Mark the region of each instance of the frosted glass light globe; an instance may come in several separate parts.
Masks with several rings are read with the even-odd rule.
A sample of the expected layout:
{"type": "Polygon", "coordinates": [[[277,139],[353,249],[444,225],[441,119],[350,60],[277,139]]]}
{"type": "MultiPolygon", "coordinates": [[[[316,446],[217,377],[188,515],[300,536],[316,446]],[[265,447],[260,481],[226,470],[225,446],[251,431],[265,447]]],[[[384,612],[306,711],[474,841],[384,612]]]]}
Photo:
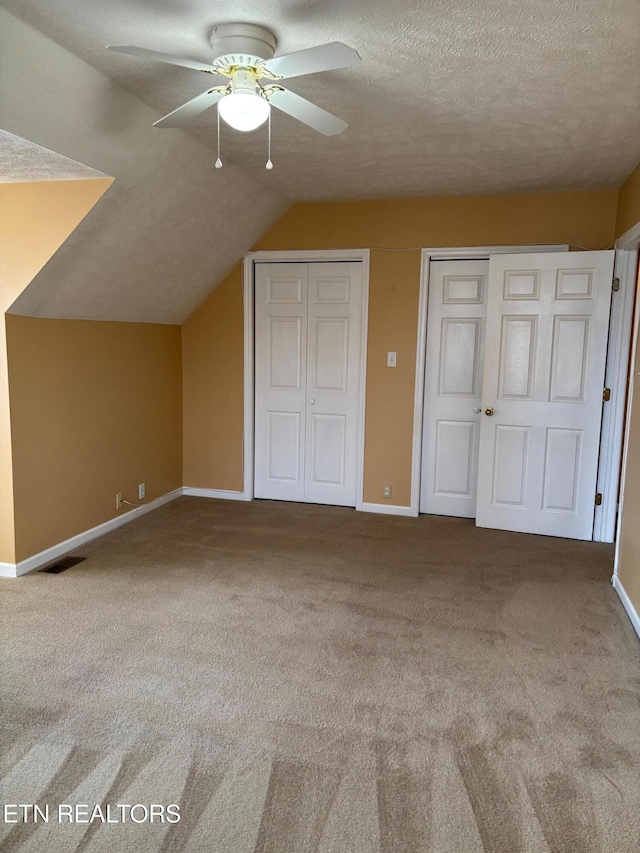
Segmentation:
{"type": "Polygon", "coordinates": [[[267,100],[259,95],[245,92],[233,92],[222,97],[218,104],[219,115],[225,122],[235,129],[241,131],[251,131],[256,129],[267,120],[270,110],[270,106],[267,100]]]}

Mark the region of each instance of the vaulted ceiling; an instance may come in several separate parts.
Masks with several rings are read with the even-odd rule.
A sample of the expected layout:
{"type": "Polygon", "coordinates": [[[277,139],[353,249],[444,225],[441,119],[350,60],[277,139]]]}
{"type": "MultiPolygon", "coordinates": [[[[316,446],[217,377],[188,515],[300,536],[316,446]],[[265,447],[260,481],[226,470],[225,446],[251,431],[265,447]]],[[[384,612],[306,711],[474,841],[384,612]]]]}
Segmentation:
{"type": "Polygon", "coordinates": [[[2,168],[0,175],[0,183],[16,183],[50,181],[91,179],[109,177],[87,166],[6,131],[0,130],[0,161],[2,168]]]}
{"type": "Polygon", "coordinates": [[[180,322],[291,201],[607,188],[618,187],[640,159],[640,5],[637,0],[399,0],[393,3],[362,0],[240,0],[232,4],[213,0],[4,0],[3,6],[24,23],[14,21],[0,48],[0,113],[6,129],[117,177],[114,186],[15,306],[25,313],[180,322]],[[105,44],[126,43],[209,62],[212,25],[236,20],[264,24],[276,34],[279,54],[338,39],[358,49],[362,66],[291,80],[288,87],[350,122],[343,135],[327,139],[279,112],[273,118],[273,172],[265,172],[266,129],[245,135],[223,128],[224,169],[215,172],[215,109],[205,112],[182,130],[152,129],[153,121],[207,88],[198,72],[109,53],[105,44]]]}

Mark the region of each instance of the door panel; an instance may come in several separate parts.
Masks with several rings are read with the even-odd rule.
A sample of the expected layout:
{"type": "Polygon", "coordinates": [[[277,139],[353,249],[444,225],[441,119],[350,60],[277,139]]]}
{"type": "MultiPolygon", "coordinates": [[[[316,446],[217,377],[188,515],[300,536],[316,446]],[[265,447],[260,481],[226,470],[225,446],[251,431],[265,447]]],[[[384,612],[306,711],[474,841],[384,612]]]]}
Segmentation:
{"type": "Polygon", "coordinates": [[[474,397],[479,396],[477,388],[478,372],[478,353],[481,323],[481,319],[442,319],[442,341],[440,362],[439,391],[440,395],[470,396],[474,397]]]}
{"type": "MultiPolygon", "coordinates": [[[[290,275],[291,270],[286,270],[279,276],[275,268],[267,278],[266,282],[267,296],[267,304],[271,305],[276,304],[302,304],[303,300],[303,288],[304,276],[301,270],[298,275],[290,275]]],[[[299,267],[303,265],[295,265],[299,267]]]]}
{"type": "Polygon", "coordinates": [[[498,395],[500,399],[511,398],[529,398],[531,394],[537,333],[536,317],[523,317],[503,316],[500,347],[499,382],[499,388],[498,395]]]}
{"type": "Polygon", "coordinates": [[[307,362],[307,288],[308,272],[306,264],[256,264],[255,277],[255,460],[254,493],[256,497],[300,501],[304,498],[304,441],[306,408],[305,389],[307,362]]]}
{"type": "Polygon", "coordinates": [[[477,424],[473,422],[438,420],[436,428],[436,440],[435,457],[436,461],[434,494],[438,496],[473,499],[472,489],[473,483],[472,470],[477,424]]]}
{"type": "Polygon", "coordinates": [[[288,481],[292,483],[299,483],[300,439],[300,414],[296,412],[277,412],[269,410],[267,414],[268,428],[268,476],[270,480],[288,481]]]}
{"type": "Polygon", "coordinates": [[[312,390],[347,392],[348,345],[348,332],[349,318],[315,318],[313,322],[315,327],[311,338],[315,341],[315,351],[313,355],[313,373],[312,390]]]}
{"type": "Polygon", "coordinates": [[[345,434],[346,418],[342,415],[332,415],[313,413],[311,417],[312,426],[311,449],[311,457],[313,461],[313,467],[311,481],[314,486],[321,485],[329,485],[343,487],[345,483],[344,475],[345,469],[345,434]]]}
{"type": "Polygon", "coordinates": [[[268,384],[269,390],[301,390],[302,358],[301,346],[302,340],[302,323],[300,317],[268,317],[269,356],[268,365],[268,384]]]}
{"type": "Polygon", "coordinates": [[[475,512],[483,349],[489,262],[481,260],[466,261],[436,261],[431,263],[428,314],[423,441],[420,511],[464,517],[475,517],[475,512]]]}
{"type": "Polygon", "coordinates": [[[505,505],[515,507],[524,507],[526,477],[528,457],[529,428],[522,426],[510,426],[500,425],[496,427],[494,438],[494,454],[492,502],[497,505],[505,505]]]}
{"type": "Polygon", "coordinates": [[[337,262],[305,264],[256,263],[255,282],[255,492],[255,497],[356,506],[361,359],[362,263],[337,262]]]}
{"type": "Polygon", "coordinates": [[[550,510],[574,512],[577,505],[577,497],[578,475],[580,468],[580,453],[583,430],[571,429],[548,428],[546,434],[544,477],[542,508],[550,510]]]}
{"type": "Polygon", "coordinates": [[[306,463],[305,501],[355,507],[356,499],[361,361],[362,267],[361,262],[309,263],[307,398],[307,411],[310,422],[306,443],[306,463]]]}
{"type": "Polygon", "coordinates": [[[483,408],[495,411],[481,416],[478,499],[476,523],[480,526],[590,540],[592,532],[614,252],[613,251],[492,256],[490,264],[483,384],[483,408]]]}
{"type": "Polygon", "coordinates": [[[349,304],[350,300],[350,276],[338,273],[333,275],[320,273],[317,267],[325,265],[314,265],[315,273],[313,280],[314,297],[313,304],[349,304]]]}
{"type": "Polygon", "coordinates": [[[550,400],[554,402],[584,402],[584,396],[588,348],[590,317],[555,317],[554,319],[554,327],[551,362],[550,400]]]}

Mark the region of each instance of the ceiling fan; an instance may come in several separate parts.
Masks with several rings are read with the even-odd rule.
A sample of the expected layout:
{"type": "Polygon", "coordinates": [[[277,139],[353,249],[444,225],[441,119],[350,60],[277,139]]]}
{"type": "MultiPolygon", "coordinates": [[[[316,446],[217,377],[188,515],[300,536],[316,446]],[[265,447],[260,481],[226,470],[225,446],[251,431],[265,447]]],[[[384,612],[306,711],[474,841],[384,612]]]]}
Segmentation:
{"type": "Polygon", "coordinates": [[[318,106],[279,85],[279,80],[357,65],[362,61],[357,51],[340,42],[334,42],[275,57],[276,37],[264,27],[243,23],[216,25],[211,38],[213,57],[211,65],[134,46],[120,45],[109,45],[108,50],[192,69],[214,75],[216,85],[189,101],[154,123],[154,127],[178,127],[216,104],[221,118],[233,128],[243,131],[255,130],[266,121],[273,106],[326,136],[338,134],[348,127],[347,123],[318,106]]]}

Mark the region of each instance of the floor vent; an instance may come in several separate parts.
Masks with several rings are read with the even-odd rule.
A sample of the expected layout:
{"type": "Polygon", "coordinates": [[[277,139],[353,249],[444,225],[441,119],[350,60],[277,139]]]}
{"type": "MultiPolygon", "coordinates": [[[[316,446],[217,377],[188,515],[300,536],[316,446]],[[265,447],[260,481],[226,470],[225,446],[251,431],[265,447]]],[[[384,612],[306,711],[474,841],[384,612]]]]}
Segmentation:
{"type": "Polygon", "coordinates": [[[64,558],[54,564],[40,570],[42,572],[47,573],[58,574],[86,560],[86,558],[77,556],[73,556],[64,558]]]}

